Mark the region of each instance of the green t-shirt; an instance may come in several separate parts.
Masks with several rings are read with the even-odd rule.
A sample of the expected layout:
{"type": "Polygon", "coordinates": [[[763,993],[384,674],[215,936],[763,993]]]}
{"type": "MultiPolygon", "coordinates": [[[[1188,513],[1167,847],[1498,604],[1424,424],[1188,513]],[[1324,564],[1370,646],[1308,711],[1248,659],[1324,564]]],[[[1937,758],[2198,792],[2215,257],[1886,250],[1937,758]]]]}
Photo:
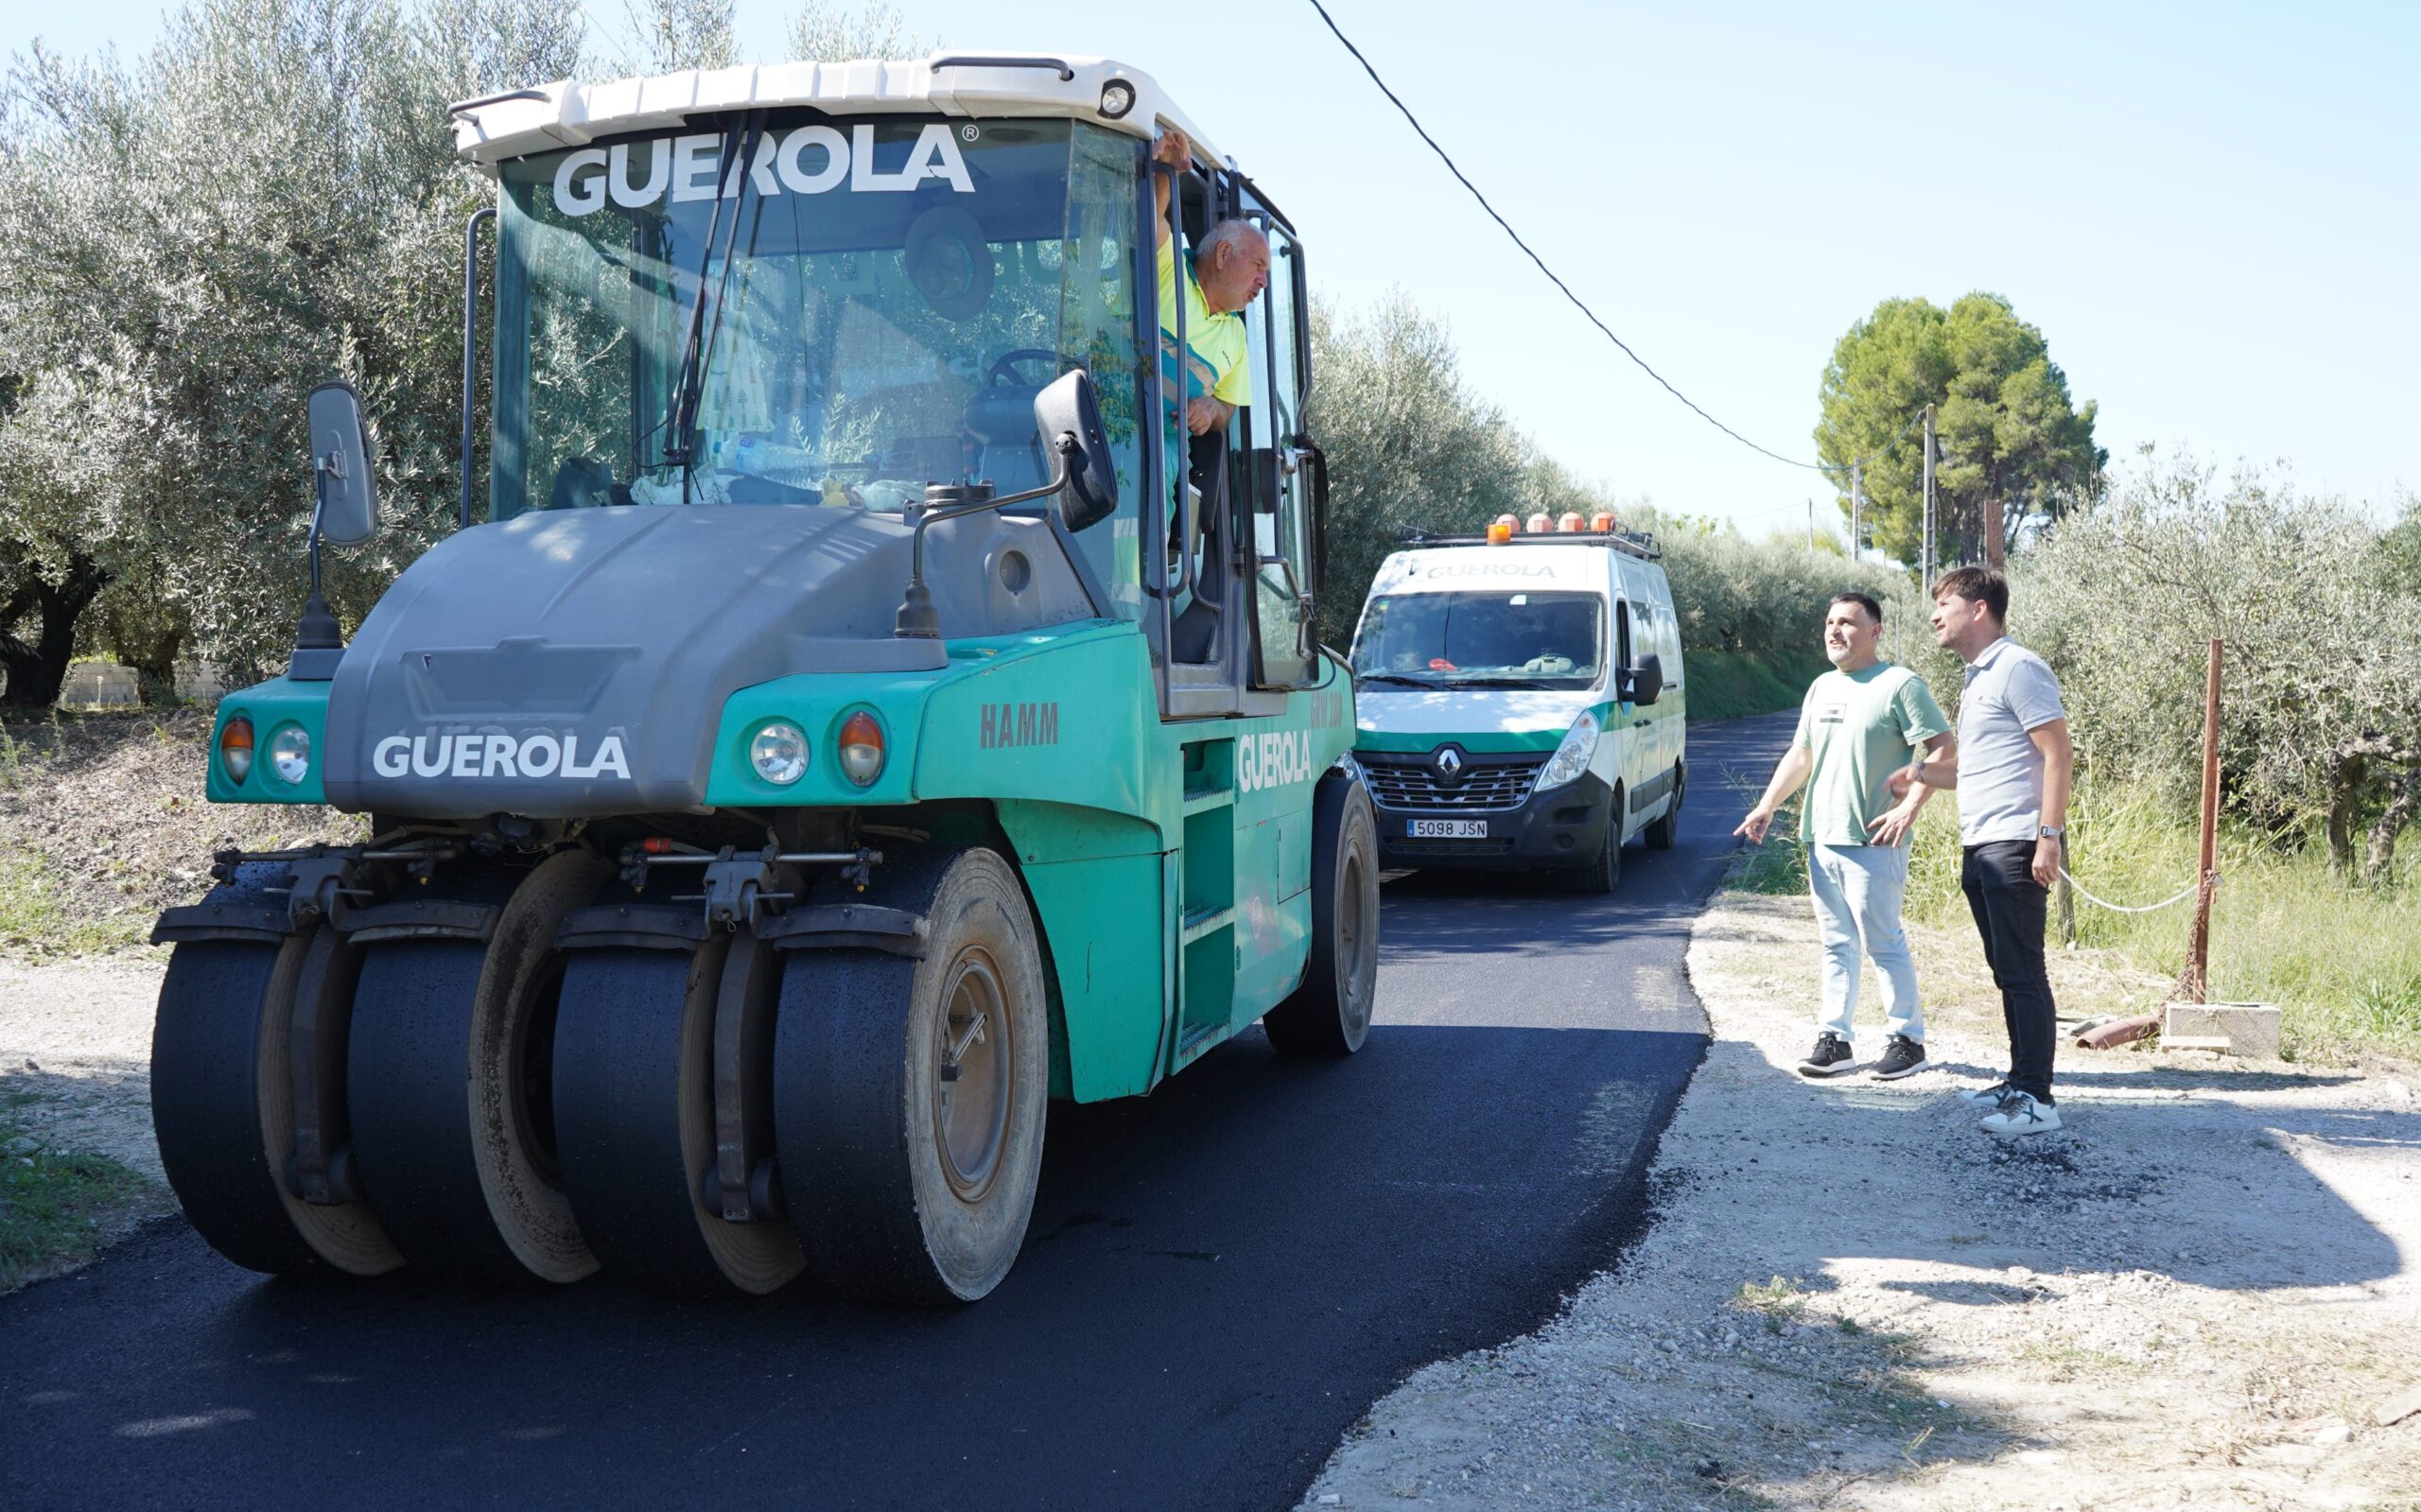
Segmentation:
{"type": "Polygon", "coordinates": [[[1886,783],[1892,771],[1907,764],[1911,747],[1949,732],[1949,725],[1922,678],[1903,668],[1881,662],[1855,673],[1831,670],[1815,680],[1804,698],[1794,742],[1811,753],[1813,765],[1803,800],[1800,833],[1803,842],[1834,845],[1862,845],[1875,843],[1868,826],[1896,804],[1886,783]]]}

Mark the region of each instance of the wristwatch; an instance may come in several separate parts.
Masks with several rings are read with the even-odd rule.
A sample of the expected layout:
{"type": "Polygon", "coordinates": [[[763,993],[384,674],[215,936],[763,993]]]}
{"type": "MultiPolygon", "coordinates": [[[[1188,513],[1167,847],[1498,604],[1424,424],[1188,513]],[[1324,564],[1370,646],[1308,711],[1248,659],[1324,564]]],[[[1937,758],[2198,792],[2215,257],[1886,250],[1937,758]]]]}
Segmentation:
{"type": "Polygon", "coordinates": [[[2044,839],[2060,840],[2064,839],[2065,827],[2042,825],[2038,826],[2038,838],[2044,839]]]}

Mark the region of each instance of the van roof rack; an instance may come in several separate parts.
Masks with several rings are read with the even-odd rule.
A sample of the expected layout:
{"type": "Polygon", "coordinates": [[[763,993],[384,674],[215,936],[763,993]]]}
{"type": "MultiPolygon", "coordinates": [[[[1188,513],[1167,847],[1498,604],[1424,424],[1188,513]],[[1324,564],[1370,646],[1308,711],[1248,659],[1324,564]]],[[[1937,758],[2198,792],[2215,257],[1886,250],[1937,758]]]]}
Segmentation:
{"type": "MultiPolygon", "coordinates": [[[[1645,561],[1661,561],[1662,551],[1651,533],[1639,530],[1592,531],[1516,532],[1504,545],[1602,545],[1645,561]]],[[[1450,535],[1413,530],[1399,535],[1399,545],[1415,547],[1489,546],[1487,535],[1450,535]]]]}

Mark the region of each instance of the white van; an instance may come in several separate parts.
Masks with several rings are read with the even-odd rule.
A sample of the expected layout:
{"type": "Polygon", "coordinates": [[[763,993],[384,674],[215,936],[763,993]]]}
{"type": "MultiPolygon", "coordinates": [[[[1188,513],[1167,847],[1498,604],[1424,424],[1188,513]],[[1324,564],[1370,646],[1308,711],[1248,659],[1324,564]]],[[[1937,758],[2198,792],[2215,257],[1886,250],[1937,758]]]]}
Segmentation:
{"type": "Polygon", "coordinates": [[[1652,537],[1622,530],[1510,532],[1501,527],[1487,537],[1410,537],[1375,576],[1352,645],[1358,733],[1353,755],[1376,807],[1383,866],[1566,871],[1583,891],[1611,892],[1619,882],[1622,847],[1637,835],[1654,849],[1671,847],[1686,783],[1684,670],[1670,590],[1652,537]]]}

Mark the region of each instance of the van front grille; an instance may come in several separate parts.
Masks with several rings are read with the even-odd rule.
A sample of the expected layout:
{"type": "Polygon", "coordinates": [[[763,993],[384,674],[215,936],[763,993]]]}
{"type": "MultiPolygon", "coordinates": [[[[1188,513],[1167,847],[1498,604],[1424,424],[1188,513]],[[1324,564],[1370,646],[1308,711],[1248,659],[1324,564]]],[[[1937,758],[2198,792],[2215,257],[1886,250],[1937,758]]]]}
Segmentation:
{"type": "Polygon", "coordinates": [[[1468,756],[1456,778],[1451,779],[1437,771],[1433,756],[1392,761],[1358,756],[1369,782],[1372,798],[1379,807],[1395,810],[1437,812],[1466,812],[1516,809],[1527,799],[1537,776],[1546,761],[1541,756],[1523,756],[1507,760],[1468,756]]]}

